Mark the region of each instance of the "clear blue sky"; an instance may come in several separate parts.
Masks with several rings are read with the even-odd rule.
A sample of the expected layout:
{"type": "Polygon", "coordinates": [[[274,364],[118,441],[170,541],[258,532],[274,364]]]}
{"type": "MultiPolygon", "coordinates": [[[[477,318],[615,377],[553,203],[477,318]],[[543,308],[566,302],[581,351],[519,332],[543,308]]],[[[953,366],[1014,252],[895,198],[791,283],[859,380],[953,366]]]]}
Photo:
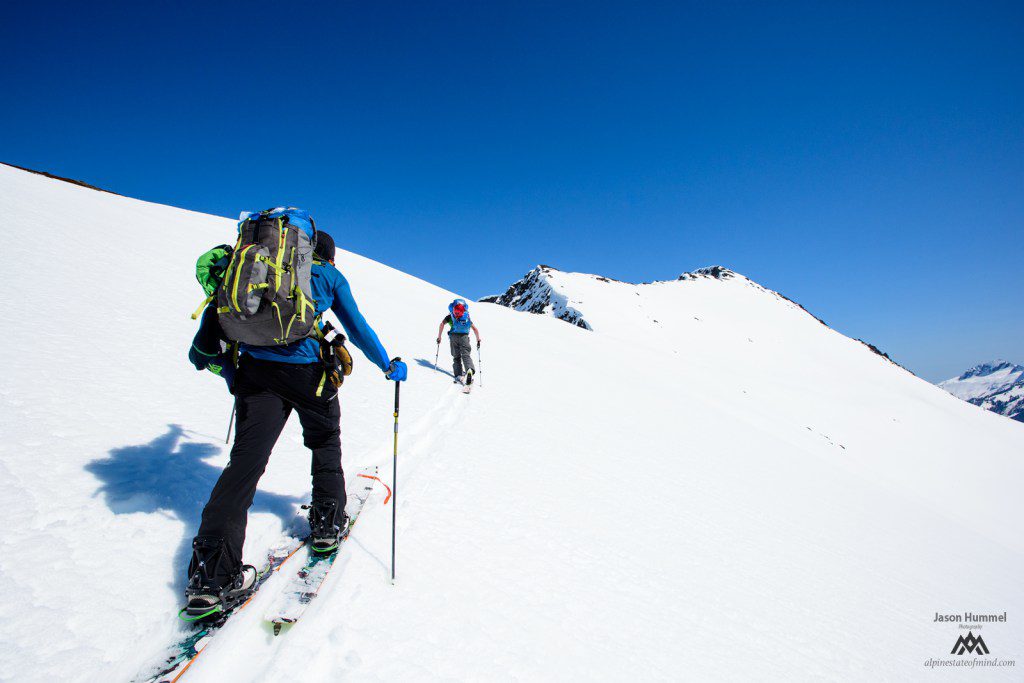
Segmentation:
{"type": "Polygon", "coordinates": [[[6,3],[0,13],[4,25],[0,160],[79,178],[127,195],[232,217],[242,209],[289,203],[308,207],[342,246],[472,297],[498,292],[538,262],[635,281],[665,279],[706,264],[725,264],[794,299],[844,333],[872,341],[926,379],[941,379],[997,355],[1024,363],[1024,321],[1020,277],[1024,254],[1024,4],[1017,2],[698,2],[335,2],[6,3]]]}

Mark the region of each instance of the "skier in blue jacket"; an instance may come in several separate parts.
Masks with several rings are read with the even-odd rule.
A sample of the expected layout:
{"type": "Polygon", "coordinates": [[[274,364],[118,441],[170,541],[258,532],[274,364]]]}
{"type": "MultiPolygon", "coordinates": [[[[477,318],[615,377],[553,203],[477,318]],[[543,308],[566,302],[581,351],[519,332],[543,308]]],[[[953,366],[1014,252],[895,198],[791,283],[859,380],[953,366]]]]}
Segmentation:
{"type": "MultiPolygon", "coordinates": [[[[317,552],[333,551],[349,528],[345,511],[346,495],[341,456],[338,395],[333,383],[324,383],[324,367],[319,357],[320,345],[316,339],[306,338],[283,347],[240,346],[240,358],[233,385],[237,415],[235,434],[229,463],[220,476],[203,511],[201,524],[193,543],[194,554],[189,567],[188,610],[192,613],[205,608],[213,609],[247,592],[255,582],[256,568],[241,563],[248,511],[275,444],[292,410],[298,414],[306,447],[312,451],[311,547],[317,552]]],[[[405,381],[408,369],[402,361],[392,361],[357,306],[345,277],[333,266],[335,250],[333,239],[326,233],[318,231],[311,276],[311,291],[318,316],[329,309],[335,313],[352,343],[392,381],[405,381]]]]}

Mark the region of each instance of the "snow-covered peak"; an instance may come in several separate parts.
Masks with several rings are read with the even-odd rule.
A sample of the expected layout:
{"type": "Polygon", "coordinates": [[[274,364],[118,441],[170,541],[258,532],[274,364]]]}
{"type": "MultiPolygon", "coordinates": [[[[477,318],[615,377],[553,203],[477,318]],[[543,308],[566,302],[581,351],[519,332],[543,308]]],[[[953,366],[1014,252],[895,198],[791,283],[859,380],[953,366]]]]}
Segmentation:
{"type": "Polygon", "coordinates": [[[1005,360],[997,360],[990,362],[984,363],[977,365],[961,374],[956,380],[946,380],[949,381],[962,381],[977,377],[991,377],[1007,378],[1012,375],[1019,375],[1024,374],[1024,366],[1017,365],[1005,360]]]}
{"type": "MultiPolygon", "coordinates": [[[[724,266],[714,265],[683,273],[674,280],[630,283],[594,274],[561,271],[549,265],[538,265],[513,284],[502,294],[480,298],[481,302],[494,303],[524,312],[555,317],[587,330],[620,336],[640,334],[678,341],[694,334],[708,334],[708,325],[693,328],[694,324],[721,321],[725,327],[721,334],[746,338],[775,336],[777,327],[791,316],[800,325],[812,323],[829,330],[827,323],[785,295],[767,288],[724,266]]],[[[903,366],[873,344],[857,339],[861,346],[907,372],[903,366]]]]}
{"type": "Polygon", "coordinates": [[[667,321],[678,318],[699,320],[702,311],[717,298],[750,297],[805,314],[824,324],[800,305],[781,294],[765,288],[739,273],[718,264],[683,273],[675,279],[640,283],[630,283],[595,274],[562,271],[547,265],[538,265],[509,287],[504,293],[481,298],[481,302],[495,303],[519,311],[552,316],[588,330],[612,331],[616,327],[640,325],[642,330],[650,326],[664,326],[667,321]]]}
{"type": "MultiPolygon", "coordinates": [[[[632,340],[662,340],[674,346],[697,335],[749,340],[778,338],[780,329],[791,324],[816,327],[833,333],[824,321],[781,293],[771,290],[724,266],[712,265],[684,273],[674,280],[630,283],[594,274],[561,271],[548,265],[538,265],[500,295],[485,297],[479,300],[538,315],[549,315],[588,330],[632,340]]],[[[869,342],[857,340],[860,349],[866,349],[905,370],[900,364],[869,342]]]]}
{"type": "Polygon", "coordinates": [[[997,360],[976,365],[959,376],[939,383],[939,386],[955,396],[973,404],[1020,421],[1024,421],[1024,367],[1004,360],[997,360]]]}
{"type": "MultiPolygon", "coordinates": [[[[700,268],[692,272],[682,273],[677,280],[692,280],[698,277],[708,277],[721,280],[733,278],[739,276],[736,272],[719,265],[711,266],[700,268]]],[[[739,275],[741,278],[745,276],[739,275]]]]}
{"type": "MultiPolygon", "coordinates": [[[[576,307],[588,299],[593,306],[600,307],[624,294],[641,296],[640,292],[651,286],[703,280],[725,281],[735,279],[762,289],[743,276],[727,268],[716,265],[681,274],[676,280],[634,284],[595,274],[562,271],[552,266],[538,265],[513,284],[502,294],[483,297],[480,301],[502,305],[519,311],[552,316],[588,330],[594,329],[583,312],[576,307]]],[[[627,299],[628,304],[636,304],[631,299],[627,299]]]]}
{"type": "MultiPolygon", "coordinates": [[[[564,277],[557,278],[559,283],[555,284],[556,276],[581,275],[573,273],[568,275],[548,265],[538,265],[507,289],[503,294],[480,298],[481,302],[496,303],[516,310],[537,314],[547,314],[588,330],[592,329],[581,313],[570,305],[567,297],[559,286],[564,277]]],[[[609,281],[598,276],[584,276],[604,281],[609,281]]]]}

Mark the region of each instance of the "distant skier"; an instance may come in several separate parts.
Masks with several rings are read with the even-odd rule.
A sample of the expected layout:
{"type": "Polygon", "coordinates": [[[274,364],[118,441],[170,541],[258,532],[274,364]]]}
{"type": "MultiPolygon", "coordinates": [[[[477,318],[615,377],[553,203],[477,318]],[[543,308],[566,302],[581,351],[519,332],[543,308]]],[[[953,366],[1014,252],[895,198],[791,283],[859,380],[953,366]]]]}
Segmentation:
{"type": "Polygon", "coordinates": [[[472,323],[468,310],[468,303],[462,298],[453,301],[449,306],[449,314],[440,323],[436,343],[440,344],[445,325],[452,327],[448,333],[453,361],[453,373],[455,382],[460,382],[468,386],[472,384],[474,375],[476,371],[472,358],[472,349],[468,334],[472,330],[476,337],[476,345],[479,350],[481,343],[480,334],[476,326],[472,323]]]}
{"type": "MultiPolygon", "coordinates": [[[[305,446],[312,451],[311,549],[315,552],[331,552],[349,529],[345,512],[346,494],[341,459],[338,392],[333,382],[329,382],[320,341],[310,336],[288,344],[275,346],[240,345],[240,357],[233,384],[237,414],[235,436],[229,462],[214,487],[202,514],[201,525],[193,542],[193,557],[188,569],[189,583],[186,593],[188,616],[206,614],[229,608],[247,595],[257,579],[255,567],[241,563],[249,507],[275,444],[293,410],[299,415],[305,446]]],[[[357,307],[345,277],[334,267],[335,245],[329,234],[309,228],[316,241],[308,280],[317,317],[329,308],[336,314],[349,338],[390,380],[403,381],[407,376],[406,364],[391,359],[357,307]]],[[[293,224],[299,224],[305,212],[292,215],[293,224]]]]}

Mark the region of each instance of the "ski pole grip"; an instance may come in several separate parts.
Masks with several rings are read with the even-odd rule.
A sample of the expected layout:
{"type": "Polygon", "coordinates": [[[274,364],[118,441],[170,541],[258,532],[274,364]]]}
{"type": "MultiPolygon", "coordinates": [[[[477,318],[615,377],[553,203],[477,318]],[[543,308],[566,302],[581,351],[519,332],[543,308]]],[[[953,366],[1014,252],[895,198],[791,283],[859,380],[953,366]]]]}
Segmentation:
{"type": "MultiPolygon", "coordinates": [[[[396,421],[399,411],[399,404],[400,390],[401,382],[395,382],[395,401],[394,410],[396,421]]],[[[393,362],[397,361],[400,362],[402,357],[397,357],[393,359],[393,362]]],[[[397,423],[396,425],[396,432],[397,430],[397,423]]]]}

